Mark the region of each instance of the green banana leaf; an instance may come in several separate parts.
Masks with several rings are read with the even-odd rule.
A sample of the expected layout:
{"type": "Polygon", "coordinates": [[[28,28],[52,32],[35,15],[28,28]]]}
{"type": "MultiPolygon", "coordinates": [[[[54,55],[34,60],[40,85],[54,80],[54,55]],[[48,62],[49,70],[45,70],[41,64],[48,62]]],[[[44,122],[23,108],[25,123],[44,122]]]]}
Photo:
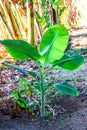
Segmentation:
{"type": "Polygon", "coordinates": [[[42,57],[41,56],[40,61],[44,64],[46,64],[52,62],[56,60],[58,60],[62,58],[64,54],[64,52],[68,44],[68,41],[69,37],[67,29],[63,26],[59,25],[55,25],[51,27],[45,32],[45,33],[42,37],[40,45],[40,53],[42,57]]]}
{"type": "Polygon", "coordinates": [[[22,40],[0,40],[0,43],[5,46],[8,51],[14,58],[21,59],[32,58],[30,59],[37,60],[40,56],[40,55],[37,49],[31,45],[27,42],[22,40]]]}
{"type": "Polygon", "coordinates": [[[80,55],[74,55],[70,56],[66,54],[64,54],[64,56],[59,60],[53,62],[53,67],[57,65],[62,68],[69,70],[73,70],[76,69],[81,66],[84,62],[84,57],[80,55]]]}
{"type": "Polygon", "coordinates": [[[8,66],[21,72],[21,73],[25,73],[29,74],[35,78],[37,76],[36,72],[32,71],[29,71],[21,68],[14,65],[9,64],[5,64],[3,65],[8,66]]]}
{"type": "Polygon", "coordinates": [[[74,87],[68,83],[66,82],[62,82],[64,83],[56,84],[58,83],[54,84],[54,88],[56,88],[56,89],[64,94],[70,95],[73,96],[78,96],[79,95],[79,91],[74,87]]]}

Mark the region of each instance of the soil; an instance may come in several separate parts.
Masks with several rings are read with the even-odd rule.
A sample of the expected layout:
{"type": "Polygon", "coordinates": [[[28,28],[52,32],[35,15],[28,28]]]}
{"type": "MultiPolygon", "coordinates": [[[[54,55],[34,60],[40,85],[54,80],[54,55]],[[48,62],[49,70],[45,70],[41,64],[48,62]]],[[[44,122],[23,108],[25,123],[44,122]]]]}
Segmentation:
{"type": "MultiPolygon", "coordinates": [[[[36,111],[36,115],[35,116],[31,116],[30,114],[23,110],[22,109],[20,114],[14,116],[13,117],[11,112],[9,109],[6,105],[6,101],[5,100],[9,99],[9,95],[11,90],[12,90],[17,86],[19,77],[27,77],[27,75],[23,75],[15,70],[10,69],[6,68],[2,68],[1,70],[0,91],[0,130],[51,130],[49,129],[56,130],[87,130],[87,59],[85,56],[85,64],[81,67],[73,72],[64,70],[54,70],[49,73],[49,74],[55,81],[56,82],[66,81],[73,85],[77,87],[80,92],[80,94],[78,97],[74,97],[66,95],[60,95],[56,92],[52,91],[49,95],[48,93],[49,100],[47,100],[48,106],[49,104],[52,108],[54,112],[53,116],[52,114],[50,115],[45,119],[40,118],[39,113],[38,115],[36,111]]],[[[86,28],[82,28],[80,29],[71,29],[70,31],[71,39],[70,43],[73,48],[80,48],[87,47],[87,40],[86,38],[87,34],[87,30],[86,28]]],[[[29,66],[30,61],[26,61],[22,62],[17,62],[17,64],[21,67],[27,68],[28,67],[32,70],[33,68],[36,72],[37,70],[38,69],[34,66],[33,65],[33,61],[29,66]]],[[[85,49],[85,54],[87,53],[85,49]]],[[[17,110],[16,113],[17,114],[17,110]]]]}

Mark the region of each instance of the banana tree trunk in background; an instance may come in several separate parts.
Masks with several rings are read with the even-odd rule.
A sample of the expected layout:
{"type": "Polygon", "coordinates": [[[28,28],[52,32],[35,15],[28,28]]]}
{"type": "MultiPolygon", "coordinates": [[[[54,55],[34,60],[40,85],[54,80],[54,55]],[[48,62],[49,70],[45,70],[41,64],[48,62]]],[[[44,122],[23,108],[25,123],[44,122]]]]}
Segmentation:
{"type": "Polygon", "coordinates": [[[28,29],[28,40],[34,47],[34,7],[33,0],[28,0],[27,3],[27,15],[28,29]]]}
{"type": "Polygon", "coordinates": [[[12,9],[11,6],[11,5],[9,1],[6,1],[5,4],[7,5],[5,5],[7,9],[7,12],[9,16],[12,26],[14,33],[15,37],[18,39],[22,39],[22,36],[19,25],[21,25],[16,22],[18,22],[17,18],[18,18],[15,13],[16,11],[16,7],[14,10],[14,5],[12,9]]]}
{"type": "Polygon", "coordinates": [[[65,0],[66,7],[68,11],[68,20],[71,26],[75,27],[79,27],[86,26],[87,28],[87,0],[82,1],[84,0],[65,0]]]}
{"type": "MultiPolygon", "coordinates": [[[[26,39],[26,34],[23,22],[22,21],[21,17],[18,10],[16,3],[13,3],[13,1],[7,0],[0,0],[0,17],[1,17],[6,29],[7,31],[8,29],[8,32],[11,38],[14,39],[26,39]]],[[[2,38],[3,37],[0,38],[1,40],[2,38]]],[[[6,37],[5,38],[6,40],[6,37]]]]}

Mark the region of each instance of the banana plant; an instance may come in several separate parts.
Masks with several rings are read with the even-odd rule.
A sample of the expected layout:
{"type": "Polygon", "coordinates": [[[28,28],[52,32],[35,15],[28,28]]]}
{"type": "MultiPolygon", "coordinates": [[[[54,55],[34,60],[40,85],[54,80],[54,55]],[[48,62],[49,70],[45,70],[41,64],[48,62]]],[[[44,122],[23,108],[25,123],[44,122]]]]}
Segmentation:
{"type": "Polygon", "coordinates": [[[0,43],[5,46],[8,51],[13,57],[21,60],[25,59],[30,58],[35,61],[36,66],[37,65],[40,75],[40,77],[38,77],[36,72],[30,72],[29,70],[25,70],[16,66],[9,64],[7,66],[14,68],[23,73],[25,73],[29,74],[35,78],[35,80],[33,83],[33,87],[40,93],[41,97],[41,108],[40,106],[41,113],[41,117],[45,117],[46,115],[46,97],[47,91],[50,87],[54,87],[57,91],[63,92],[61,93],[66,94],[73,96],[77,96],[79,95],[79,91],[73,86],[71,85],[67,82],[60,83],[48,81],[46,79],[47,75],[49,75],[49,71],[50,71],[53,69],[55,69],[55,66],[68,70],[74,70],[81,66],[84,62],[84,57],[80,55],[72,55],[72,56],[65,53],[65,49],[67,48],[68,44],[69,37],[68,30],[63,26],[57,24],[51,27],[44,33],[40,42],[40,46],[39,49],[36,48],[27,42],[22,40],[0,40],[0,43]]]}

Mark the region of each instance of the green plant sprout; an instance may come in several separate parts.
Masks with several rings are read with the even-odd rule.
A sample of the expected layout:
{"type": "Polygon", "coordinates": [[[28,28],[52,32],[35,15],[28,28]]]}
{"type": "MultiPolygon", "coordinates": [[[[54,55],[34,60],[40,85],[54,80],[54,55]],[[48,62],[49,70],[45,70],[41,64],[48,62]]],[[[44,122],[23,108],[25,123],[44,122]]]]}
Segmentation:
{"type": "Polygon", "coordinates": [[[77,96],[79,95],[79,91],[73,86],[68,83],[69,82],[58,83],[47,81],[46,80],[47,75],[49,75],[49,71],[50,71],[54,68],[55,70],[55,66],[59,66],[61,68],[69,70],[73,70],[76,69],[81,66],[84,62],[84,57],[80,55],[71,55],[71,56],[65,53],[65,49],[67,48],[68,44],[69,37],[67,29],[63,26],[57,24],[49,28],[43,35],[41,40],[39,49],[36,48],[32,46],[32,45],[25,41],[19,40],[0,40],[0,43],[5,46],[9,53],[15,58],[23,60],[24,59],[30,58],[35,61],[35,63],[37,66],[39,70],[40,76],[40,78],[38,78],[37,73],[33,71],[25,70],[16,66],[9,64],[6,65],[14,68],[23,73],[25,73],[29,74],[35,78],[35,80],[33,83],[33,87],[40,93],[41,97],[41,108],[40,106],[41,117],[45,117],[46,115],[46,109],[45,111],[46,102],[45,98],[47,93],[46,92],[50,89],[48,88],[53,87],[57,90],[65,94],[67,94],[73,96],[77,96]],[[45,69],[46,68],[48,69],[45,69]]]}
{"type": "Polygon", "coordinates": [[[12,90],[11,94],[11,98],[13,98],[15,102],[15,106],[17,104],[22,108],[26,109],[27,110],[31,110],[29,108],[33,106],[39,105],[38,104],[38,102],[36,101],[32,101],[28,99],[31,99],[33,96],[33,89],[31,87],[31,83],[29,82],[28,81],[26,78],[23,77],[19,79],[19,83],[17,88],[14,90],[12,90]]]}

